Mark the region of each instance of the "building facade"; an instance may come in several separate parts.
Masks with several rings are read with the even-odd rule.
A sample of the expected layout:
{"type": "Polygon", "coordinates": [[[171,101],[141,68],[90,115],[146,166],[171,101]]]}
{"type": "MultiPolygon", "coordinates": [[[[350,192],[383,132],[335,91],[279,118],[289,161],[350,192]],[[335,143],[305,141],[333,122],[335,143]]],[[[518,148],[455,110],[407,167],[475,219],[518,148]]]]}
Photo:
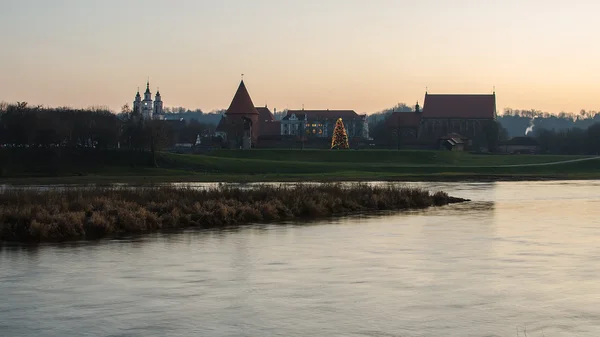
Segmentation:
{"type": "Polygon", "coordinates": [[[422,112],[418,102],[416,103],[414,111],[395,111],[390,114],[386,121],[386,125],[397,146],[401,146],[407,144],[413,144],[417,141],[419,133],[422,112]]]}
{"type": "Polygon", "coordinates": [[[452,133],[460,135],[471,140],[475,140],[484,137],[485,128],[491,122],[495,121],[496,117],[496,100],[495,93],[491,94],[430,94],[426,93],[420,124],[418,136],[419,140],[436,140],[446,136],[452,133]]]}
{"type": "Polygon", "coordinates": [[[144,99],[142,100],[139,90],[139,88],[133,103],[133,112],[139,115],[145,120],[164,120],[165,117],[163,107],[163,102],[159,90],[157,90],[154,101],[152,99],[152,94],[149,86],[149,82],[148,80],[146,90],[144,94],[144,99]]]}
{"type": "Polygon", "coordinates": [[[301,110],[288,110],[287,114],[281,119],[281,136],[304,136],[308,138],[331,138],[337,120],[341,118],[346,129],[347,134],[349,138],[368,138],[368,123],[366,114],[360,115],[352,110],[301,110]]]}

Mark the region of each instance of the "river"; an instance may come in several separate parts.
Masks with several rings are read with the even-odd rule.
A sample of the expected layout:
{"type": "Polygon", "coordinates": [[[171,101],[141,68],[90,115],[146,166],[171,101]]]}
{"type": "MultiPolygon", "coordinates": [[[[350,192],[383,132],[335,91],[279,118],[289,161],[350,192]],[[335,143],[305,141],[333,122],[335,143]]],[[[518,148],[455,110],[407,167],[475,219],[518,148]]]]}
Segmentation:
{"type": "Polygon", "coordinates": [[[324,336],[413,337],[524,336],[524,329],[530,337],[600,336],[600,181],[557,181],[547,182],[453,183],[416,183],[411,185],[446,191],[455,196],[469,198],[472,202],[419,211],[349,217],[306,224],[292,223],[222,231],[190,231],[172,234],[157,234],[118,240],[41,245],[36,247],[0,246],[0,336],[324,336]]]}

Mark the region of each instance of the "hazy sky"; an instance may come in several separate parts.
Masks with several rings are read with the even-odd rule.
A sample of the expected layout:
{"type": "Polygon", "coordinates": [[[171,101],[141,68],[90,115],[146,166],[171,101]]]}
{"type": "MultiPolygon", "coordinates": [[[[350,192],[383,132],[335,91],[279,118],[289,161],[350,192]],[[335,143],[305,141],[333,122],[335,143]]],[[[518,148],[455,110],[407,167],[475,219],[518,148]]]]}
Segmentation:
{"type": "Polygon", "coordinates": [[[490,93],[495,85],[499,111],[505,107],[578,112],[581,108],[600,110],[600,25],[598,21],[600,1],[592,0],[418,0],[169,0],[0,0],[0,101],[26,101],[37,104],[82,107],[104,104],[114,109],[132,101],[138,86],[143,87],[149,75],[153,92],[159,87],[166,105],[209,110],[228,107],[242,74],[255,104],[278,108],[353,109],[359,112],[375,112],[402,102],[413,104],[418,100],[422,102],[426,86],[430,93],[490,93]]]}

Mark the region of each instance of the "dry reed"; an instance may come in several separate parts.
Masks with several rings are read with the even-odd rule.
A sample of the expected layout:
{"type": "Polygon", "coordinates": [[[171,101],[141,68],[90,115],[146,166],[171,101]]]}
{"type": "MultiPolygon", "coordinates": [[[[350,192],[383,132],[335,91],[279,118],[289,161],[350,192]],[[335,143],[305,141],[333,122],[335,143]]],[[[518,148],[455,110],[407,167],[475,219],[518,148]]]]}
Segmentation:
{"type": "Polygon", "coordinates": [[[85,188],[49,191],[19,190],[9,190],[0,195],[0,241],[32,242],[83,239],[95,239],[107,236],[171,229],[190,228],[214,228],[253,223],[269,223],[300,218],[315,218],[342,214],[383,210],[417,209],[464,201],[450,196],[443,192],[432,193],[423,190],[389,185],[373,186],[358,183],[347,186],[340,184],[277,186],[263,185],[251,188],[223,186],[209,189],[197,189],[168,187],[140,188],[85,188]]]}

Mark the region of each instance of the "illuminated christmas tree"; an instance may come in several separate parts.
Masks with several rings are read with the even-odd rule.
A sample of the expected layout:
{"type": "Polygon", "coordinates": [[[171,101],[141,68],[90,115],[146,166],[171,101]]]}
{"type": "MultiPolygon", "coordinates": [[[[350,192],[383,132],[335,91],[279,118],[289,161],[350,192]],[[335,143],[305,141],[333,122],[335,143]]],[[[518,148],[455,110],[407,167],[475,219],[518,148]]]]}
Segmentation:
{"type": "Polygon", "coordinates": [[[331,149],[348,149],[349,147],[348,137],[342,120],[343,119],[339,118],[336,123],[333,133],[331,149]]]}

